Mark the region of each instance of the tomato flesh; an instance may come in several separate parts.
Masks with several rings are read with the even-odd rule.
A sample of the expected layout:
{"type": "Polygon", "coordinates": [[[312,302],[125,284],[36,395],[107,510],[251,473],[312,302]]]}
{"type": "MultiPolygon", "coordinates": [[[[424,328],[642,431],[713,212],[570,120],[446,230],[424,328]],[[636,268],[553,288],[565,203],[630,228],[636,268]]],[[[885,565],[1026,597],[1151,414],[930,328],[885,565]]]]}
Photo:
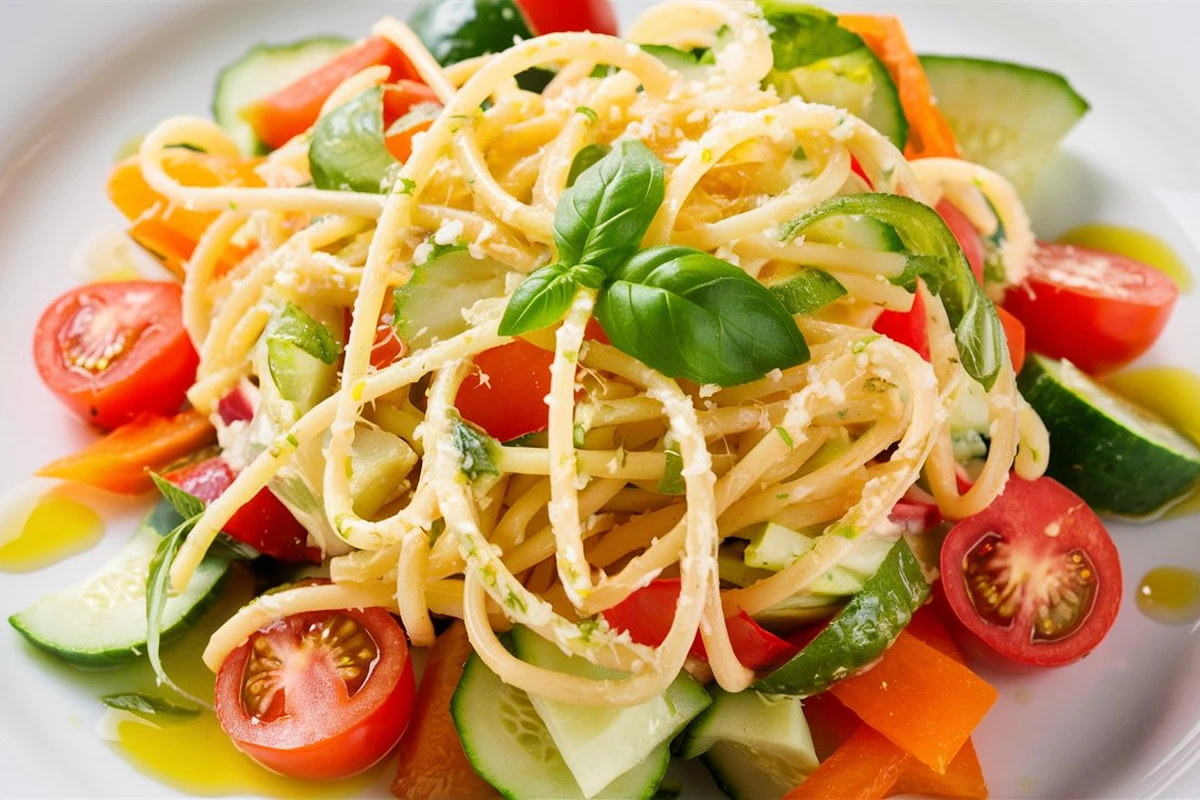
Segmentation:
{"type": "Polygon", "coordinates": [[[541,35],[558,32],[585,31],[617,36],[617,22],[615,13],[609,0],[572,0],[568,3],[561,0],[518,0],[518,4],[528,19],[534,34],[541,35]]]}
{"type": "Polygon", "coordinates": [[[1049,477],[1028,482],[1012,475],[1002,495],[984,511],[959,522],[949,533],[941,552],[944,598],[965,637],[964,644],[978,654],[981,644],[1002,663],[1035,666],[1057,666],[1078,660],[1092,651],[1109,632],[1119,609],[1122,579],[1118,552],[1100,520],[1080,498],[1049,477]]]}
{"type": "Polygon", "coordinates": [[[948,200],[942,199],[935,208],[955,237],[967,260],[977,281],[982,285],[984,281],[984,253],[982,241],[976,228],[962,211],[948,200]]]}
{"type": "MultiPolygon", "coordinates": [[[[263,488],[249,501],[239,508],[222,528],[226,534],[253,547],[262,553],[283,561],[321,563],[321,550],[308,545],[308,533],[287,508],[269,489],[263,488]]],[[[234,481],[236,473],[222,458],[212,458],[202,462],[167,474],[166,479],[209,504],[225,492],[234,481]]]]}
{"type": "Polygon", "coordinates": [[[228,657],[219,670],[216,689],[216,711],[222,727],[239,748],[268,768],[297,779],[328,780],[348,777],[369,768],[392,750],[408,723],[414,692],[414,678],[404,633],[391,615],[380,609],[346,610],[295,614],[259,630],[228,657]]]}
{"type": "Polygon", "coordinates": [[[181,287],[171,282],[133,281],[87,285],[71,290],[54,301],[44,312],[35,330],[34,356],[42,380],[63,404],[87,421],[105,428],[114,428],[143,413],[170,415],[179,410],[194,379],[199,358],[182,324],[181,287]]]}
{"type": "Polygon", "coordinates": [[[912,349],[926,361],[930,361],[931,355],[927,327],[925,302],[922,293],[917,292],[911,309],[907,312],[884,310],[879,316],[873,326],[873,330],[895,341],[912,349]]]}
{"type": "Polygon", "coordinates": [[[548,426],[548,408],[544,400],[550,389],[550,368],[555,354],[517,338],[511,343],[482,352],[473,359],[477,370],[466,378],[457,394],[456,405],[463,418],[480,426],[491,436],[502,442],[510,441],[527,434],[545,430],[548,426]]]}
{"type": "Polygon", "coordinates": [[[1026,283],[1008,290],[1003,306],[1024,324],[1029,349],[1056,358],[1065,358],[1087,373],[1098,374],[1118,369],[1145,353],[1162,333],[1178,297],[1178,287],[1164,273],[1126,257],[1078,247],[1040,243],[1035,249],[1026,283]]]}

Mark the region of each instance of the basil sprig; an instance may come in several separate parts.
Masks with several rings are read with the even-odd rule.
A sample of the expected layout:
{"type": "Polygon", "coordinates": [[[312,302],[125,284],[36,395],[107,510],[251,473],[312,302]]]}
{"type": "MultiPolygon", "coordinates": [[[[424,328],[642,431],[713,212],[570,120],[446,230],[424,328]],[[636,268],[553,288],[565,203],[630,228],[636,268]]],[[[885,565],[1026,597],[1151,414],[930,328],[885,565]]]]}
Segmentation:
{"type": "Polygon", "coordinates": [[[741,269],[711,255],[685,247],[664,245],[641,252],[624,266],[597,304],[596,315],[613,345],[663,373],[700,382],[730,386],[754,381],[773,369],[792,367],[809,359],[809,350],[791,315],[769,291],[741,269]]]}
{"type": "MultiPolygon", "coordinates": [[[[664,166],[642,142],[626,140],[578,173],[578,178],[564,194],[555,215],[555,235],[560,261],[534,272],[515,290],[498,329],[502,335],[517,335],[552,325],[562,319],[581,286],[599,290],[596,316],[614,346],[671,377],[727,386],[752,381],[775,369],[790,367],[808,360],[808,348],[793,319],[770,291],[741,269],[701,251],[679,246],[659,246],[639,253],[640,245],[665,196],[664,166]]],[[[599,154],[595,149],[585,157],[590,160],[599,154]]]]}
{"type": "Polygon", "coordinates": [[[320,119],[314,128],[309,149],[309,163],[313,184],[317,189],[381,194],[390,191],[400,164],[386,147],[383,126],[382,89],[378,86],[367,90],[320,119]]]}
{"type": "Polygon", "coordinates": [[[1006,339],[995,307],[975,278],[963,253],[952,233],[935,210],[920,202],[898,195],[871,193],[837,197],[823,203],[786,226],[782,238],[787,241],[802,233],[810,226],[824,219],[840,215],[862,214],[889,225],[894,229],[910,253],[908,268],[894,282],[914,292],[918,277],[924,280],[931,292],[940,297],[955,335],[956,345],[963,365],[968,374],[987,389],[992,387],[1007,356],[1006,339]]]}

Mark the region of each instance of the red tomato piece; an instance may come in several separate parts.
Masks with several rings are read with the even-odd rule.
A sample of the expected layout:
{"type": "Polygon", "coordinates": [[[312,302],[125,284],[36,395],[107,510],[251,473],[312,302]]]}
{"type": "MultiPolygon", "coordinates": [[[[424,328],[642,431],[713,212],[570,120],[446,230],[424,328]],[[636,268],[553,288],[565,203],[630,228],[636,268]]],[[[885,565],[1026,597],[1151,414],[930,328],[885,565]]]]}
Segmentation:
{"type": "Polygon", "coordinates": [[[926,309],[922,293],[915,294],[913,306],[909,312],[902,312],[886,310],[881,313],[874,324],[873,329],[877,332],[916,351],[926,361],[930,360],[930,348],[926,323],[926,309]]]}
{"type": "Polygon", "coordinates": [[[948,200],[943,199],[935,207],[947,226],[954,235],[968,262],[978,282],[982,285],[984,278],[984,251],[979,232],[962,211],[948,200]]]}
{"type": "MultiPolygon", "coordinates": [[[[308,532],[282,503],[265,487],[237,511],[222,528],[226,534],[253,547],[262,553],[283,561],[321,563],[321,550],[308,545],[308,532]]],[[[209,504],[226,491],[237,476],[234,471],[222,458],[212,458],[165,475],[167,480],[209,504]]]]}
{"type": "Polygon", "coordinates": [[[1071,663],[1090,653],[1106,636],[1116,617],[1121,600],[1122,577],[1118,553],[1102,522],[1079,497],[1049,477],[1029,482],[1012,475],[1003,493],[987,509],[954,525],[941,550],[942,589],[965,647],[974,654],[984,654],[1000,664],[1048,667],[1071,663]]]}
{"type": "Polygon", "coordinates": [[[476,371],[463,382],[456,399],[456,405],[463,418],[481,427],[491,436],[502,442],[510,441],[530,433],[542,431],[548,427],[548,409],[544,400],[550,389],[550,369],[553,359],[553,353],[517,338],[511,343],[482,352],[474,358],[476,371]]]}
{"type": "Polygon", "coordinates": [[[618,31],[616,15],[609,0],[572,0],[568,3],[561,0],[518,0],[518,4],[524,12],[534,33],[540,35],[558,32],[586,31],[616,36],[618,31]]]}
{"type": "Polygon", "coordinates": [[[408,723],[414,695],[414,677],[405,635],[395,618],[380,608],[299,613],[262,628],[228,656],[218,672],[214,702],[219,723],[238,748],[267,768],[300,780],[332,780],[356,775],[376,763],[393,749],[408,723]]]}
{"type": "Polygon", "coordinates": [[[1006,341],[1011,361],[1014,371],[1020,372],[1024,364],[1026,349],[1026,332],[1024,324],[1001,306],[996,306],[996,310],[1005,333],[1006,341]]]}
{"type": "Polygon", "coordinates": [[[437,94],[429,87],[422,83],[411,80],[399,80],[393,84],[387,85],[383,95],[383,118],[385,128],[389,127],[395,122],[407,114],[415,107],[422,104],[440,104],[440,100],[437,94]]]}
{"type": "Polygon", "coordinates": [[[405,55],[388,40],[374,36],[359,43],[324,65],[275,93],[242,109],[241,114],[251,124],[260,140],[272,148],[278,148],[296,136],[308,130],[318,118],[321,107],[336,88],[349,77],[371,66],[386,65],[391,69],[390,80],[419,79],[418,74],[405,55]]]}
{"type": "MultiPolygon", "coordinates": [[[[632,594],[620,603],[602,613],[611,627],[628,632],[637,643],[657,647],[665,639],[673,622],[680,589],[680,579],[657,579],[632,594]]],[[[751,669],[765,668],[782,662],[798,651],[796,646],[763,629],[745,611],[726,619],[731,646],[741,663],[751,669]]],[[[691,656],[706,660],[707,655],[701,638],[698,634],[691,648],[691,656]]]]}
{"type": "Polygon", "coordinates": [[[890,521],[904,528],[905,532],[911,534],[920,534],[933,529],[942,523],[943,517],[936,503],[906,497],[895,504],[888,516],[890,521]]]}
{"type": "Polygon", "coordinates": [[[1085,372],[1099,374],[1119,369],[1147,351],[1162,333],[1178,296],[1178,287],[1169,277],[1151,267],[1126,257],[1079,247],[1041,243],[1035,249],[1026,283],[1009,289],[1003,306],[1024,324],[1030,350],[1070,361],[1085,372]]]}
{"type": "Polygon", "coordinates": [[[181,286],[170,282],[131,281],[84,285],[67,292],[52,303],[39,319],[34,338],[34,357],[42,380],[61,402],[85,420],[105,428],[115,428],[143,413],[169,415],[179,411],[186,399],[186,392],[193,382],[199,358],[182,324],[181,286]]]}

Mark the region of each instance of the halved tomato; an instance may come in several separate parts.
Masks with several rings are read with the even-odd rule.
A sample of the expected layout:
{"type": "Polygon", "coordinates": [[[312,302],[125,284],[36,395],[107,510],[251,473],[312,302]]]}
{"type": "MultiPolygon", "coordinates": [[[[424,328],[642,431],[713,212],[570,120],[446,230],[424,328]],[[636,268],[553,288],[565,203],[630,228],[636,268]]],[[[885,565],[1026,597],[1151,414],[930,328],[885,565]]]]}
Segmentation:
{"type": "Polygon", "coordinates": [[[302,780],[330,780],[352,776],[374,765],[393,749],[408,723],[414,694],[414,676],[404,632],[394,618],[381,608],[304,613],[290,616],[256,632],[223,662],[216,681],[215,707],[221,726],[238,748],[269,769],[302,780]]]}
{"type": "Polygon", "coordinates": [[[1087,373],[1098,374],[1121,368],[1147,351],[1163,331],[1178,296],[1178,287],[1169,277],[1151,267],[1126,257],[1079,247],[1041,243],[1035,249],[1026,283],[1009,289],[1003,306],[1024,324],[1029,350],[1056,358],[1065,358],[1087,373]]]}
{"type": "MultiPolygon", "coordinates": [[[[250,500],[239,508],[223,527],[225,533],[269,556],[284,561],[321,563],[321,550],[308,545],[308,533],[287,508],[269,489],[263,488],[250,500]]],[[[230,465],[218,456],[172,472],[163,477],[208,504],[223,494],[236,479],[236,473],[230,465]]]]}
{"type": "Polygon", "coordinates": [[[63,404],[87,421],[105,428],[114,428],[143,413],[170,415],[181,409],[194,378],[199,358],[182,324],[181,287],[173,282],[134,281],[83,285],[57,298],[41,316],[35,331],[34,356],[42,380],[63,404]]]}
{"type": "Polygon", "coordinates": [[[1049,477],[1029,482],[1012,475],[1003,493],[985,510],[956,524],[945,540],[940,559],[944,597],[967,649],[1002,664],[1047,667],[1071,663],[1090,653],[1110,631],[1120,607],[1122,576],[1117,550],[1099,518],[1079,497],[1049,477]]]}

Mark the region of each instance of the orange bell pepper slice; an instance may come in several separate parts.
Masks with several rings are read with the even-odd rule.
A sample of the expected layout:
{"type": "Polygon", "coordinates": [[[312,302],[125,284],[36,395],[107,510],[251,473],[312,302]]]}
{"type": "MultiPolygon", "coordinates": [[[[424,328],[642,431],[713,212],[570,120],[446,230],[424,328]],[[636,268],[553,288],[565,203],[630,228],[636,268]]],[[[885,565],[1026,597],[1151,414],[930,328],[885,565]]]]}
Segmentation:
{"type": "Polygon", "coordinates": [[[839,25],[859,35],[886,66],[897,88],[902,108],[909,123],[909,136],[904,155],[909,159],[928,157],[959,157],[960,153],[952,130],[937,106],[927,75],[910,45],[900,21],[894,16],[849,14],[838,16],[839,25]]]}
{"type": "Polygon", "coordinates": [[[79,451],[39,469],[36,475],[63,479],[123,494],[138,494],[154,488],[148,470],[162,471],[173,463],[216,441],[216,432],[206,417],[192,409],[169,417],[150,414],[142,414],[79,451]]]}
{"type": "Polygon", "coordinates": [[[973,743],[969,739],[949,764],[944,774],[939,774],[910,756],[888,796],[903,795],[954,798],[962,798],[966,800],[983,800],[988,797],[988,791],[973,743]]]}
{"type": "Polygon", "coordinates": [[[376,37],[362,41],[326,64],[271,95],[255,102],[240,111],[241,115],[254,129],[259,139],[271,148],[275,150],[309,129],[316,122],[323,104],[337,87],[348,78],[368,67],[386,65],[391,70],[389,81],[402,79],[419,80],[419,75],[406,56],[388,40],[376,37]]]}
{"type": "Polygon", "coordinates": [[[899,778],[909,758],[907,754],[869,726],[864,724],[802,783],[785,796],[785,800],[879,800],[886,797],[899,778]]]}
{"type": "Polygon", "coordinates": [[[463,622],[457,620],[439,636],[430,650],[410,721],[399,745],[397,774],[392,786],[392,793],[401,800],[482,800],[497,797],[496,791],[474,772],[465,754],[450,712],[450,701],[472,650],[463,622]]]}
{"type": "Polygon", "coordinates": [[[967,668],[922,642],[910,633],[902,633],[876,666],[867,672],[835,684],[829,691],[866,723],[939,774],[943,774],[997,698],[997,691],[967,668]]]}
{"type": "Polygon", "coordinates": [[[997,304],[995,307],[1005,334],[1010,356],[1014,371],[1019,373],[1024,365],[1026,347],[1026,333],[1024,325],[1012,314],[997,304]]]}
{"type": "MultiPolygon", "coordinates": [[[[107,187],[108,197],[130,222],[129,234],[135,241],[161,258],[167,268],[180,278],[184,276],[184,264],[192,255],[201,237],[219,213],[187,210],[171,203],[147,184],[142,174],[140,159],[135,155],[118,163],[110,175],[107,187]]],[[[194,152],[182,148],[169,152],[162,163],[167,174],[184,185],[200,187],[233,186],[262,187],[263,183],[254,170],[261,160],[236,158],[194,152]]],[[[223,274],[244,259],[251,251],[231,244],[220,257],[217,272],[223,274]]]]}

